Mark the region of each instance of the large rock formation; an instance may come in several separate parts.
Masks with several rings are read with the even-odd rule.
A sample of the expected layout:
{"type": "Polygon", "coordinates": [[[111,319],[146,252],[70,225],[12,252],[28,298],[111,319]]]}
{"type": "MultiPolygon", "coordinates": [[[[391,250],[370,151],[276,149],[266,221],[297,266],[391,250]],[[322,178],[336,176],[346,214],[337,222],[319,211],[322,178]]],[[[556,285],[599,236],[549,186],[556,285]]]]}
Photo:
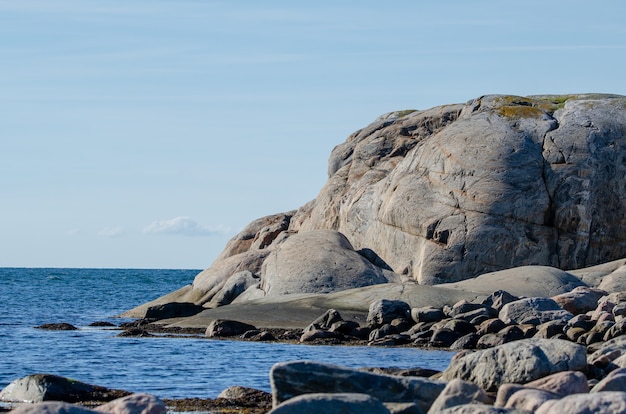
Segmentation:
{"type": "Polygon", "coordinates": [[[197,276],[192,285],[181,290],[174,299],[212,306],[224,305],[237,298],[227,281],[242,272],[250,272],[237,286],[246,299],[316,291],[329,292],[391,281],[415,281],[421,284],[451,283],[487,273],[524,265],[550,266],[568,271],[626,257],[626,167],[626,97],[610,95],[587,95],[522,97],[490,95],[474,99],[465,104],[446,105],[423,111],[409,111],[388,113],[354,134],[333,150],[329,160],[328,180],[316,199],[295,211],[257,219],[231,240],[211,267],[197,276]]]}

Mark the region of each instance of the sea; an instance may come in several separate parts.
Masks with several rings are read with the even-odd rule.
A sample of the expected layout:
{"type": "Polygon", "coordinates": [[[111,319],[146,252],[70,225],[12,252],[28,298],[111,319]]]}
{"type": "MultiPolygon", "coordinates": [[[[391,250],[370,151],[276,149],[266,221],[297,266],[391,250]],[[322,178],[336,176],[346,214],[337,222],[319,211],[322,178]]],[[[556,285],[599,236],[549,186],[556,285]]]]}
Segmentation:
{"type": "Polygon", "coordinates": [[[110,322],[117,326],[129,320],[115,316],[127,310],[191,283],[198,270],[36,268],[0,268],[0,390],[16,379],[35,373],[55,374],[91,384],[137,392],[151,393],[161,398],[214,398],[227,387],[237,385],[270,391],[269,370],[276,362],[296,360],[310,360],[350,367],[381,367],[445,369],[453,356],[451,352],[404,348],[303,345],[224,340],[182,336],[178,338],[152,337],[139,338],[119,337],[119,328],[89,326],[95,322],[110,322]],[[80,329],[70,331],[53,331],[35,328],[47,323],[69,323],[80,329]]]}

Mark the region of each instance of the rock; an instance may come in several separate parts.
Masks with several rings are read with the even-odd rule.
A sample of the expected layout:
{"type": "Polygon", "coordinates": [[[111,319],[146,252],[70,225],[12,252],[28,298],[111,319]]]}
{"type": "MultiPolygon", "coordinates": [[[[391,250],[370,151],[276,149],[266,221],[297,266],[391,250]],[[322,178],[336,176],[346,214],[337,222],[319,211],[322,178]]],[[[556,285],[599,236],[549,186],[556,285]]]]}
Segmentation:
{"type": "Polygon", "coordinates": [[[34,404],[27,404],[21,405],[11,410],[10,413],[15,414],[95,414],[99,412],[78,405],[74,405],[69,403],[56,401],[48,401],[34,404]]]}
{"type": "Polygon", "coordinates": [[[575,394],[567,396],[558,400],[551,400],[544,403],[536,410],[535,414],[587,414],[591,413],[598,414],[609,414],[626,412],[626,392],[600,392],[602,393],[575,394]]]}
{"type": "Polygon", "coordinates": [[[477,347],[477,343],[481,336],[475,333],[471,333],[461,337],[449,346],[450,350],[457,350],[455,351],[466,349],[474,349],[477,347]]]}
{"type": "Polygon", "coordinates": [[[559,320],[552,320],[554,321],[549,321],[537,326],[537,331],[534,335],[535,338],[552,338],[556,336],[564,333],[564,329],[566,325],[566,322],[559,320]]]}
{"type": "Polygon", "coordinates": [[[275,407],[282,402],[301,394],[316,393],[366,393],[381,401],[390,402],[415,402],[423,412],[427,412],[433,402],[445,386],[444,382],[415,377],[401,377],[375,374],[328,364],[318,363],[307,361],[292,361],[275,364],[270,371],[270,380],[272,388],[273,402],[275,407]]]}
{"type": "Polygon", "coordinates": [[[331,414],[361,414],[365,413],[382,414],[390,414],[390,411],[377,399],[369,395],[362,393],[310,393],[296,396],[282,403],[271,410],[269,414],[291,414],[295,413],[306,414],[316,414],[320,413],[331,414]]]}
{"type": "Polygon", "coordinates": [[[370,305],[366,323],[370,327],[375,328],[391,322],[393,319],[410,317],[411,307],[406,302],[398,300],[391,300],[384,299],[371,303],[370,305]]]}
{"type": "Polygon", "coordinates": [[[229,304],[248,289],[253,286],[260,284],[260,279],[254,275],[250,270],[244,270],[233,274],[227,279],[218,293],[209,302],[211,307],[217,306],[221,306],[229,304]]]}
{"type": "Polygon", "coordinates": [[[80,329],[71,324],[67,323],[51,323],[49,324],[45,324],[34,327],[37,329],[48,330],[76,330],[80,329]]]}
{"type": "Polygon", "coordinates": [[[155,396],[148,394],[131,394],[131,395],[117,399],[96,408],[94,410],[101,413],[120,414],[166,414],[166,406],[164,402],[155,396]]]}
{"type": "Polygon", "coordinates": [[[33,374],[13,381],[0,392],[0,401],[19,402],[38,402],[54,400],[71,403],[85,401],[98,401],[103,402],[129,395],[127,391],[111,389],[85,383],[55,375],[49,374],[33,374]]]}
{"type": "Polygon", "coordinates": [[[501,319],[497,318],[492,318],[482,322],[478,328],[477,331],[478,334],[481,335],[498,332],[503,329],[507,326],[501,319]]]}
{"type": "Polygon", "coordinates": [[[495,406],[484,404],[464,404],[445,409],[440,412],[442,414],[531,414],[528,411],[515,409],[494,407],[495,406]]]}
{"type": "Polygon", "coordinates": [[[415,323],[425,322],[423,323],[436,322],[441,321],[446,316],[442,308],[431,306],[427,306],[429,307],[413,308],[411,310],[411,317],[415,323]]]}
{"type": "Polygon", "coordinates": [[[512,394],[508,399],[504,408],[514,408],[533,412],[547,401],[560,399],[563,396],[544,390],[528,388],[524,388],[512,394]]]}
{"type": "Polygon", "coordinates": [[[626,368],[620,368],[610,372],[607,376],[598,382],[591,390],[592,393],[604,392],[607,391],[622,391],[626,390],[626,368]]]}
{"type": "MultiPolygon", "coordinates": [[[[260,288],[253,291],[267,296],[291,292],[325,292],[391,281],[415,281],[422,284],[452,283],[497,271],[531,265],[545,266],[508,271],[506,278],[486,277],[458,288],[486,294],[502,288],[517,296],[553,296],[586,284],[573,274],[557,269],[578,269],[626,256],[626,213],[622,201],[626,196],[626,189],[621,185],[626,169],[621,160],[626,153],[624,96],[582,95],[521,97],[501,95],[482,96],[464,104],[445,105],[427,110],[386,114],[353,134],[329,154],[328,180],[315,199],[296,210],[256,220],[231,240],[211,267],[197,276],[192,285],[177,293],[177,300],[206,304],[224,288],[227,279],[244,270],[260,277],[260,288]]],[[[589,281],[599,279],[587,272],[589,281]]]]}
{"type": "Polygon", "coordinates": [[[322,329],[329,330],[335,322],[344,322],[339,312],[334,309],[330,309],[310,324],[305,330],[305,331],[317,329],[322,329]]]}
{"type": "Polygon", "coordinates": [[[260,286],[267,296],[273,296],[297,293],[327,293],[388,282],[385,271],[369,262],[355,251],[346,237],[341,233],[331,230],[316,230],[297,234],[290,237],[277,247],[264,261],[262,271],[263,277],[260,286]]]}
{"type": "Polygon", "coordinates": [[[229,320],[220,320],[218,319],[211,322],[207,328],[205,334],[208,337],[226,337],[239,336],[250,330],[257,330],[254,326],[249,324],[237,321],[229,320]]]}
{"type": "Polygon", "coordinates": [[[443,372],[441,379],[450,380],[456,378],[475,383],[487,391],[494,391],[503,383],[519,383],[523,384],[560,371],[584,370],[587,366],[586,357],[586,351],[584,347],[567,341],[554,339],[524,339],[492,348],[465,354],[452,360],[449,367],[443,372]]]}
{"type": "Polygon", "coordinates": [[[525,338],[524,332],[516,325],[509,325],[504,328],[496,333],[485,334],[479,338],[476,344],[476,349],[484,349],[491,348],[497,346],[503,345],[503,344],[523,339],[525,338]]]}
{"type": "Polygon", "coordinates": [[[452,379],[446,386],[433,403],[427,414],[434,414],[439,413],[443,410],[454,406],[472,403],[483,403],[487,404],[491,402],[485,391],[475,384],[457,379],[452,379]]]}
{"type": "Polygon", "coordinates": [[[300,337],[299,342],[309,342],[317,340],[335,339],[339,339],[343,336],[337,332],[330,331],[321,329],[312,329],[314,330],[305,331],[300,337]]]}
{"type": "Polygon", "coordinates": [[[434,331],[430,339],[429,344],[430,346],[439,348],[443,347],[448,348],[462,336],[464,336],[461,333],[453,331],[452,329],[446,328],[439,328],[434,331]]]}
{"type": "Polygon", "coordinates": [[[519,297],[512,295],[506,291],[502,290],[497,290],[484,299],[481,303],[494,309],[498,312],[500,311],[502,307],[506,304],[520,299],[519,297]]]}
{"type": "Polygon", "coordinates": [[[606,291],[599,289],[582,286],[578,286],[570,292],[560,294],[553,297],[552,298],[560,307],[575,315],[582,314],[592,310],[596,309],[599,299],[609,294],[606,291]]]}
{"type": "Polygon", "coordinates": [[[216,398],[229,399],[267,399],[269,396],[271,399],[271,394],[264,391],[253,388],[246,387],[240,386],[232,386],[223,390],[216,398]]]}
{"type": "Polygon", "coordinates": [[[191,316],[201,312],[205,309],[201,306],[188,302],[172,302],[148,307],[146,311],[145,318],[157,320],[191,316]]]}
{"type": "Polygon", "coordinates": [[[505,290],[515,297],[548,297],[568,292],[579,286],[587,286],[578,277],[557,268],[549,266],[520,266],[482,274],[477,277],[457,282],[441,284],[438,286],[475,292],[487,295],[499,290],[505,290]]]}
{"type": "Polygon", "coordinates": [[[563,371],[535,380],[525,384],[526,387],[544,390],[564,396],[577,393],[585,393],[589,392],[589,385],[586,377],[582,372],[576,371],[563,371]]]}
{"type": "Polygon", "coordinates": [[[597,349],[587,357],[589,365],[595,365],[599,363],[605,365],[611,361],[625,354],[626,354],[626,336],[620,336],[599,345],[597,349]]]}
{"type": "Polygon", "coordinates": [[[558,319],[566,322],[574,316],[572,314],[564,310],[552,299],[540,297],[529,298],[521,299],[517,301],[509,303],[503,306],[499,314],[499,318],[507,324],[515,323],[520,324],[528,323],[537,325],[558,319]]]}

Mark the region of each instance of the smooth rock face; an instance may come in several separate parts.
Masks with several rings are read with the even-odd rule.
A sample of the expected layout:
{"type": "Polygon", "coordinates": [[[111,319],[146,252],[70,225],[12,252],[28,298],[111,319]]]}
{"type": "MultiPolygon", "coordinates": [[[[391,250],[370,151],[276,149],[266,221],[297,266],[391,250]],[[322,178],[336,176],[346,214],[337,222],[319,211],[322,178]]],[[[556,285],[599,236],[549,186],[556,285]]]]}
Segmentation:
{"type": "Polygon", "coordinates": [[[552,339],[526,339],[508,343],[492,348],[469,353],[452,360],[449,367],[444,371],[441,378],[446,381],[456,378],[475,383],[487,391],[494,391],[501,385],[505,383],[514,383],[523,384],[560,371],[578,371],[587,368],[585,347],[564,340],[552,339]]]}
{"type": "Polygon", "coordinates": [[[535,414],[561,414],[565,413],[570,414],[610,414],[626,412],[626,392],[601,392],[603,393],[579,394],[571,395],[558,400],[547,401],[536,410],[535,414]]]}
{"type": "Polygon", "coordinates": [[[321,413],[330,414],[361,414],[365,413],[380,414],[389,414],[390,412],[379,400],[366,394],[358,393],[336,393],[332,394],[314,393],[297,396],[282,403],[270,411],[270,414],[317,414],[321,413]]]}
{"type": "Polygon", "coordinates": [[[130,394],[129,392],[118,390],[114,390],[69,379],[55,375],[47,374],[34,374],[16,380],[7,385],[0,393],[0,401],[28,402],[38,402],[54,400],[66,402],[93,401],[108,401],[121,396],[130,394]]]}
{"type": "Polygon", "coordinates": [[[353,250],[347,238],[338,232],[330,230],[317,230],[292,236],[284,242],[271,253],[263,263],[263,279],[260,286],[267,296],[274,296],[292,293],[329,293],[335,291],[389,282],[382,268],[377,267],[353,250]]]}
{"type": "Polygon", "coordinates": [[[566,321],[572,318],[574,315],[562,309],[554,300],[549,298],[536,297],[521,299],[507,304],[503,306],[499,313],[499,318],[506,323],[515,323],[520,324],[529,323],[536,325],[555,320],[562,320],[566,321]]]}
{"type": "MultiPolygon", "coordinates": [[[[315,199],[298,210],[257,219],[231,240],[212,266],[200,274],[178,300],[202,304],[209,302],[226,286],[226,281],[238,272],[247,271],[260,280],[261,293],[268,296],[290,293],[329,292],[391,281],[414,280],[422,284],[449,283],[515,267],[533,265],[562,269],[577,269],[626,257],[626,188],[623,184],[626,166],[626,97],[610,95],[582,95],[525,97],[488,95],[460,104],[442,106],[422,111],[388,113],[356,132],[332,151],[329,159],[328,180],[315,199]]],[[[568,274],[553,275],[554,283],[544,287],[543,295],[553,296],[584,284],[571,275],[570,288],[560,290],[568,274]]],[[[617,276],[603,289],[623,286],[617,276]]],[[[516,275],[519,290],[526,282],[523,275],[516,275]]],[[[490,285],[488,293],[508,287],[490,285]]]]}
{"type": "Polygon", "coordinates": [[[275,364],[270,371],[270,383],[271,381],[274,408],[285,401],[302,394],[317,393],[360,393],[367,394],[384,402],[415,402],[423,412],[427,412],[433,402],[445,387],[445,383],[438,381],[415,377],[400,377],[375,374],[328,364],[305,361],[293,361],[275,364]]]}

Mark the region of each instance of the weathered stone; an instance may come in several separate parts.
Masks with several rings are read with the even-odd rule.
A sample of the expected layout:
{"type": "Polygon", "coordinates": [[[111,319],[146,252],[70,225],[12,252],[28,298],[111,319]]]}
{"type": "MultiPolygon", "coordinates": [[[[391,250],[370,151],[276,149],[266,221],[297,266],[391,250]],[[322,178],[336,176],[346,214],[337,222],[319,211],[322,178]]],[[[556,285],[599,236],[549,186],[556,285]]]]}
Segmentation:
{"type": "Polygon", "coordinates": [[[564,329],[566,325],[566,322],[559,320],[556,320],[547,322],[537,326],[537,331],[533,337],[540,338],[551,338],[564,333],[564,329]]]}
{"type": "Polygon", "coordinates": [[[551,400],[559,399],[563,396],[544,390],[528,388],[524,388],[510,395],[504,407],[507,408],[514,408],[533,412],[545,402],[551,400]]]}
{"type": "Polygon", "coordinates": [[[446,386],[433,403],[427,414],[436,414],[447,408],[460,405],[472,403],[482,403],[489,404],[491,401],[485,391],[475,384],[457,379],[452,379],[446,386]]]}
{"type": "Polygon", "coordinates": [[[268,414],[292,414],[296,413],[305,414],[317,414],[321,413],[334,414],[362,413],[385,414],[390,414],[390,411],[377,399],[369,395],[362,393],[310,393],[297,396],[285,401],[271,410],[268,414]]]}
{"type": "Polygon", "coordinates": [[[609,294],[604,290],[582,286],[581,286],[574,289],[570,292],[565,293],[551,297],[559,306],[564,309],[575,315],[582,314],[592,310],[596,309],[599,299],[609,294]]]}
{"type": "Polygon", "coordinates": [[[564,396],[577,393],[584,393],[589,392],[589,385],[586,377],[581,371],[563,371],[535,380],[525,384],[526,387],[540,389],[552,392],[564,396]]]}
{"type": "Polygon", "coordinates": [[[485,349],[490,348],[514,341],[520,340],[525,338],[524,332],[516,325],[509,325],[499,331],[495,333],[486,334],[480,337],[481,338],[477,341],[476,348],[481,349],[485,349]]]}
{"type": "Polygon", "coordinates": [[[240,386],[232,386],[223,390],[216,398],[231,399],[254,399],[265,398],[269,396],[271,397],[271,394],[264,391],[253,388],[246,387],[240,386]]]}
{"type": "Polygon", "coordinates": [[[299,342],[310,342],[315,340],[324,339],[338,339],[342,337],[341,333],[326,330],[322,329],[316,329],[312,330],[306,331],[300,336],[299,342]]]}
{"type": "Polygon", "coordinates": [[[132,395],[117,399],[96,408],[94,410],[101,413],[116,414],[166,414],[166,407],[165,403],[154,395],[146,394],[130,394],[132,395]]]}
{"type": "Polygon", "coordinates": [[[435,347],[449,347],[463,335],[450,329],[446,328],[435,329],[432,335],[429,342],[430,346],[435,347]]]}
{"type": "Polygon", "coordinates": [[[45,324],[34,327],[37,329],[48,330],[76,330],[80,329],[71,324],[67,323],[48,323],[50,324],[45,324]]]}
{"type": "Polygon", "coordinates": [[[55,375],[47,374],[34,374],[16,380],[12,382],[0,391],[0,401],[31,402],[40,402],[53,400],[72,403],[83,401],[108,401],[131,394],[129,392],[121,390],[116,390],[89,384],[55,375]]]}
{"type": "Polygon", "coordinates": [[[603,363],[605,364],[625,354],[626,354],[626,336],[620,336],[606,342],[602,343],[593,351],[587,358],[590,365],[595,365],[598,363],[603,363]]]}
{"type": "Polygon", "coordinates": [[[158,319],[156,320],[191,316],[205,309],[201,306],[187,302],[172,302],[148,307],[146,311],[145,317],[149,319],[158,319]]]}
{"type": "Polygon", "coordinates": [[[528,323],[536,325],[559,319],[565,322],[573,317],[572,314],[564,310],[552,299],[539,297],[521,299],[504,305],[499,314],[499,318],[508,324],[513,323],[521,324],[528,323]]]}
{"type": "Polygon", "coordinates": [[[471,403],[469,404],[459,405],[442,410],[439,414],[530,414],[528,411],[508,408],[495,407],[491,405],[485,404],[477,404],[471,403]]]}
{"type": "Polygon", "coordinates": [[[56,401],[48,401],[39,403],[20,405],[10,411],[13,414],[95,414],[99,412],[78,405],[74,405],[69,403],[56,401]]]}
{"type": "Polygon", "coordinates": [[[229,304],[248,289],[252,286],[258,285],[261,280],[248,270],[235,273],[225,281],[223,286],[220,290],[211,300],[209,306],[221,306],[229,304]]]}
{"type": "Polygon", "coordinates": [[[591,390],[592,394],[593,393],[608,391],[622,391],[626,390],[626,368],[621,368],[610,372],[607,376],[598,382],[591,390]]]}
{"type": "Polygon", "coordinates": [[[355,251],[346,237],[341,233],[331,230],[314,230],[307,232],[302,232],[291,236],[270,253],[263,263],[261,287],[266,296],[273,296],[297,293],[326,293],[388,282],[385,271],[369,262],[355,251]]]}
{"type": "Polygon", "coordinates": [[[497,290],[484,299],[481,303],[494,309],[498,312],[500,311],[502,307],[506,304],[520,299],[520,298],[511,294],[506,291],[502,290],[497,290]]]}
{"type": "Polygon", "coordinates": [[[601,392],[599,393],[575,394],[567,396],[558,400],[551,400],[544,403],[536,410],[535,414],[588,414],[592,413],[597,414],[610,414],[626,412],[626,392],[601,392]]]}
{"type": "Polygon", "coordinates": [[[411,308],[405,301],[381,299],[370,304],[366,324],[371,327],[379,327],[387,323],[390,323],[393,319],[410,317],[411,308]]]}
{"type": "Polygon", "coordinates": [[[481,336],[475,333],[471,333],[461,337],[454,342],[450,345],[450,349],[453,350],[474,349],[477,347],[477,343],[481,336]]]}
{"type": "Polygon", "coordinates": [[[325,313],[315,320],[306,328],[305,327],[305,332],[311,330],[322,329],[329,330],[334,323],[343,321],[343,319],[338,311],[334,309],[329,309],[325,313]]]}
{"type": "Polygon", "coordinates": [[[501,330],[507,326],[501,319],[497,318],[492,318],[482,322],[478,328],[476,332],[480,335],[491,333],[495,333],[501,330]]]}
{"type": "Polygon", "coordinates": [[[444,382],[415,377],[400,377],[385,375],[379,375],[338,366],[307,361],[293,361],[275,364],[270,371],[270,379],[272,390],[274,406],[298,395],[310,393],[365,393],[384,402],[416,402],[422,411],[427,412],[435,399],[445,386],[444,382]]]}
{"type": "Polygon", "coordinates": [[[552,339],[523,339],[493,348],[466,354],[452,360],[449,367],[444,371],[441,378],[446,381],[457,378],[476,383],[487,391],[492,391],[504,383],[525,383],[561,371],[582,370],[587,367],[585,347],[567,341],[552,339]]]}
{"type": "Polygon", "coordinates": [[[218,320],[220,319],[211,321],[204,334],[208,337],[226,337],[239,336],[250,330],[257,330],[254,326],[249,324],[237,321],[229,320],[218,320]]]}
{"type": "Polygon", "coordinates": [[[443,308],[428,306],[430,307],[415,308],[411,309],[411,317],[417,324],[422,322],[427,323],[432,322],[436,322],[440,321],[445,318],[445,314],[442,309],[443,308]]]}

